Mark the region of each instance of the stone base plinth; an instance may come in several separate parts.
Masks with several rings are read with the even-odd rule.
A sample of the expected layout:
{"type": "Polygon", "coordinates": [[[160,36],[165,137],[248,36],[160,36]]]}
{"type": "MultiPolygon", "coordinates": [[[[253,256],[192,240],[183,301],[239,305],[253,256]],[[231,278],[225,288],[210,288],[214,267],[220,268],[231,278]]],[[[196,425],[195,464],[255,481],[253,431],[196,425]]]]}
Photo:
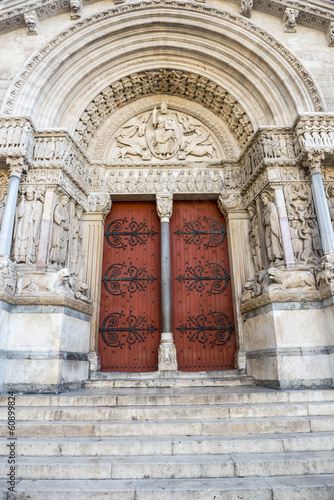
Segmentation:
{"type": "Polygon", "coordinates": [[[247,374],[253,377],[258,384],[281,389],[296,388],[332,387],[334,372],[334,308],[333,297],[322,302],[306,302],[272,303],[245,313],[244,334],[245,349],[247,354],[247,374]]]}
{"type": "Polygon", "coordinates": [[[59,392],[63,390],[81,387],[83,382],[88,378],[89,368],[88,354],[89,350],[90,320],[90,315],[72,309],[68,307],[45,305],[30,306],[24,305],[9,305],[4,302],[0,302],[0,367],[0,386],[2,391],[31,392],[59,392]]]}

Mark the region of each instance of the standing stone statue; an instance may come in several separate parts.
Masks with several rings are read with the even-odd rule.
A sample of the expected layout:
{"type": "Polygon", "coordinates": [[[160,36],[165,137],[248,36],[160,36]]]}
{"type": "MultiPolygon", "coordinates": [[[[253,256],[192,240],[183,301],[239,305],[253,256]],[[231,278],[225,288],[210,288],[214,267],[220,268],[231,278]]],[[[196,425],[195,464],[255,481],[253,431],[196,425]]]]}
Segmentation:
{"type": "Polygon", "coordinates": [[[296,261],[299,262],[302,260],[303,247],[304,247],[303,243],[303,239],[302,239],[300,234],[301,228],[301,224],[299,220],[294,218],[291,222],[290,231],[292,245],[296,261]]]}
{"type": "Polygon", "coordinates": [[[263,219],[265,227],[265,237],[268,256],[269,260],[271,264],[275,264],[279,261],[283,259],[283,253],[281,239],[282,241],[277,209],[275,203],[271,201],[270,196],[266,193],[264,193],[260,196],[264,206],[264,215],[263,219]]]}
{"type": "Polygon", "coordinates": [[[252,204],[248,209],[249,214],[250,218],[250,225],[249,234],[251,249],[255,270],[258,271],[263,268],[262,258],[261,253],[261,245],[260,228],[259,219],[255,208],[252,204]]]}
{"type": "Polygon", "coordinates": [[[64,195],[60,197],[58,202],[55,207],[53,217],[53,227],[51,245],[50,255],[50,259],[51,263],[55,263],[64,266],[66,261],[67,252],[68,246],[69,218],[67,207],[69,199],[67,195],[64,195]]]}
{"type": "Polygon", "coordinates": [[[79,206],[77,206],[73,217],[71,221],[69,233],[70,233],[69,238],[69,269],[71,273],[76,276],[78,275],[80,268],[80,253],[82,245],[82,231],[81,220],[83,212],[82,208],[79,206]]]}
{"type": "Polygon", "coordinates": [[[327,192],[328,194],[328,204],[333,230],[334,232],[334,185],[330,185],[328,188],[327,192]]]}
{"type": "Polygon", "coordinates": [[[34,194],[34,190],[32,187],[28,187],[25,194],[23,193],[19,204],[16,210],[15,219],[14,242],[13,257],[15,262],[20,263],[34,264],[37,259],[37,249],[39,242],[39,238],[43,207],[43,196],[41,192],[37,190],[34,194]]]}

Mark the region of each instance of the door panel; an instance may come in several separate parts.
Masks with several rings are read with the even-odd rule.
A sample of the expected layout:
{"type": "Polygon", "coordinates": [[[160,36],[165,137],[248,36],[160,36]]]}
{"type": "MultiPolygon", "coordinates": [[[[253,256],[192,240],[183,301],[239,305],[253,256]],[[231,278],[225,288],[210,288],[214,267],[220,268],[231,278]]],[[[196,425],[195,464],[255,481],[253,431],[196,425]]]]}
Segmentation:
{"type": "Polygon", "coordinates": [[[183,371],[202,371],[230,369],[234,368],[235,338],[231,286],[225,221],[217,206],[216,202],[210,201],[175,201],[173,205],[173,215],[171,219],[172,286],[173,300],[173,328],[177,353],[179,369],[183,371]]]}
{"type": "Polygon", "coordinates": [[[99,347],[102,371],[145,372],[157,370],[161,318],[160,309],[160,223],[156,210],[156,202],[114,202],[105,224],[100,314],[99,347]]]}

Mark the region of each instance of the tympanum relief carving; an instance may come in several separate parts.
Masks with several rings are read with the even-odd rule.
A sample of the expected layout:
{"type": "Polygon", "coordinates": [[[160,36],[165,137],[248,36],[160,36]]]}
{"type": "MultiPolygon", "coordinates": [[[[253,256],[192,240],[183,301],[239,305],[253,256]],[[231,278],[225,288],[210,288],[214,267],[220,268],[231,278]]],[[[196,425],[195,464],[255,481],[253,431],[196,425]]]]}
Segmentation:
{"type": "Polygon", "coordinates": [[[217,147],[208,128],[197,120],[183,113],[170,109],[164,101],[160,105],[154,106],[152,110],[132,118],[115,133],[114,143],[111,149],[111,157],[113,161],[139,161],[148,162],[152,160],[196,160],[200,159],[207,160],[217,160],[217,147]]]}

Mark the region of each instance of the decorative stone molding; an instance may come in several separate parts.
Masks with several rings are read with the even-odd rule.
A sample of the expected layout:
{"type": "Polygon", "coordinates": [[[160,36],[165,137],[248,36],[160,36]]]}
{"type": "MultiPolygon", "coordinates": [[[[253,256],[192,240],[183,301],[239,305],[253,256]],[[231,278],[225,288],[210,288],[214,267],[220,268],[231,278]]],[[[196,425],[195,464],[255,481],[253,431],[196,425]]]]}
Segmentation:
{"type": "Polygon", "coordinates": [[[105,218],[106,218],[110,211],[112,204],[110,194],[102,193],[94,193],[89,195],[88,203],[89,207],[88,211],[91,212],[98,212],[102,213],[105,218]]]}
{"type": "Polygon", "coordinates": [[[32,10],[32,11],[25,13],[24,16],[25,23],[27,27],[27,34],[30,35],[37,35],[38,33],[38,18],[36,12],[37,11],[32,10]]]}
{"type": "Polygon", "coordinates": [[[161,222],[168,222],[172,215],[173,207],[173,195],[171,194],[157,194],[156,197],[156,202],[157,212],[161,222]]]}
{"type": "Polygon", "coordinates": [[[71,12],[70,16],[72,20],[76,20],[80,18],[82,14],[82,0],[70,0],[70,4],[71,12]]]}
{"type": "Polygon", "coordinates": [[[284,30],[287,33],[295,33],[296,31],[295,27],[296,27],[299,11],[295,9],[287,8],[286,7],[283,18],[284,30]]]}
{"type": "Polygon", "coordinates": [[[241,4],[240,11],[241,15],[246,16],[244,17],[250,18],[254,5],[254,4],[253,0],[241,0],[241,4]]]}
{"type": "MultiPolygon", "coordinates": [[[[329,21],[334,20],[333,8],[329,1],[325,8],[315,6],[313,2],[309,3],[308,1],[280,0],[254,0],[254,9],[266,12],[270,14],[281,18],[286,7],[297,9],[299,10],[299,20],[305,25],[325,32],[329,21]]],[[[27,1],[24,7],[21,3],[17,6],[12,4],[3,8],[3,12],[0,16],[0,31],[6,31],[10,29],[16,29],[24,26],[23,14],[34,9],[36,10],[40,18],[49,17],[62,13],[70,9],[70,0],[37,0],[33,1],[27,1]]],[[[116,1],[115,4],[124,3],[123,1],[116,1]]],[[[237,3],[241,0],[233,0],[237,3]]]]}
{"type": "Polygon", "coordinates": [[[328,27],[327,34],[328,45],[329,47],[333,47],[334,45],[334,22],[331,22],[328,27]]]}
{"type": "MultiPolygon", "coordinates": [[[[154,2],[155,9],[170,7],[170,8],[209,14],[219,19],[220,18],[247,31],[251,32],[252,36],[258,37],[261,41],[271,46],[274,51],[279,53],[281,57],[287,61],[288,66],[293,67],[296,72],[304,83],[312,100],[316,111],[319,112],[323,111],[323,106],[322,99],[315,84],[314,83],[311,76],[300,62],[294,55],[289,52],[285,46],[262,28],[251,23],[243,17],[213,7],[174,0],[163,0],[158,3],[154,2]]],[[[152,7],[152,4],[144,2],[133,4],[123,4],[117,7],[95,14],[80,21],[56,37],[43,47],[43,49],[32,57],[25,66],[18,79],[13,84],[9,92],[4,109],[4,114],[10,114],[17,98],[24,83],[29,76],[48,54],[58,45],[81,30],[86,29],[102,19],[106,19],[127,13],[152,7]]],[[[334,19],[334,13],[329,13],[329,17],[326,17],[325,27],[327,30],[328,20],[334,19]]]]}
{"type": "MultiPolygon", "coordinates": [[[[170,94],[178,95],[188,99],[193,99],[206,107],[226,121],[239,143],[240,147],[244,147],[254,130],[249,118],[243,108],[231,94],[211,80],[197,74],[178,70],[158,69],[130,75],[115,82],[105,89],[87,106],[76,127],[76,135],[80,143],[87,147],[97,128],[108,116],[119,108],[131,102],[144,96],[170,94]]],[[[148,146],[142,151],[139,144],[132,144],[133,141],[121,142],[127,149],[123,148],[123,152],[142,156],[143,161],[149,159],[150,152],[148,146]]],[[[202,153],[199,149],[202,143],[198,142],[190,152],[190,145],[184,149],[184,160],[189,153],[195,153],[195,146],[197,152],[202,153]]],[[[200,156],[207,155],[214,159],[214,149],[207,147],[200,156]]],[[[142,116],[142,122],[138,124],[138,130],[144,129],[145,124],[142,116]]],[[[184,128],[192,128],[190,123],[184,122],[184,128]]],[[[158,109],[155,114],[159,113],[158,109]]]]}
{"type": "Polygon", "coordinates": [[[26,170],[27,166],[25,165],[24,160],[22,157],[16,158],[6,157],[6,162],[9,168],[10,174],[10,176],[15,176],[20,178],[24,170],[26,170]]]}
{"type": "Polygon", "coordinates": [[[185,169],[166,169],[166,164],[163,169],[158,169],[148,168],[144,170],[131,168],[131,170],[115,169],[107,171],[106,184],[107,188],[111,194],[146,193],[154,194],[159,193],[217,193],[221,192],[223,185],[223,171],[221,168],[185,169]]]}
{"type": "Polygon", "coordinates": [[[334,114],[328,114],[326,115],[302,115],[299,117],[295,126],[295,131],[296,143],[299,149],[299,154],[301,154],[305,151],[317,149],[327,152],[334,153],[334,114]]]}

